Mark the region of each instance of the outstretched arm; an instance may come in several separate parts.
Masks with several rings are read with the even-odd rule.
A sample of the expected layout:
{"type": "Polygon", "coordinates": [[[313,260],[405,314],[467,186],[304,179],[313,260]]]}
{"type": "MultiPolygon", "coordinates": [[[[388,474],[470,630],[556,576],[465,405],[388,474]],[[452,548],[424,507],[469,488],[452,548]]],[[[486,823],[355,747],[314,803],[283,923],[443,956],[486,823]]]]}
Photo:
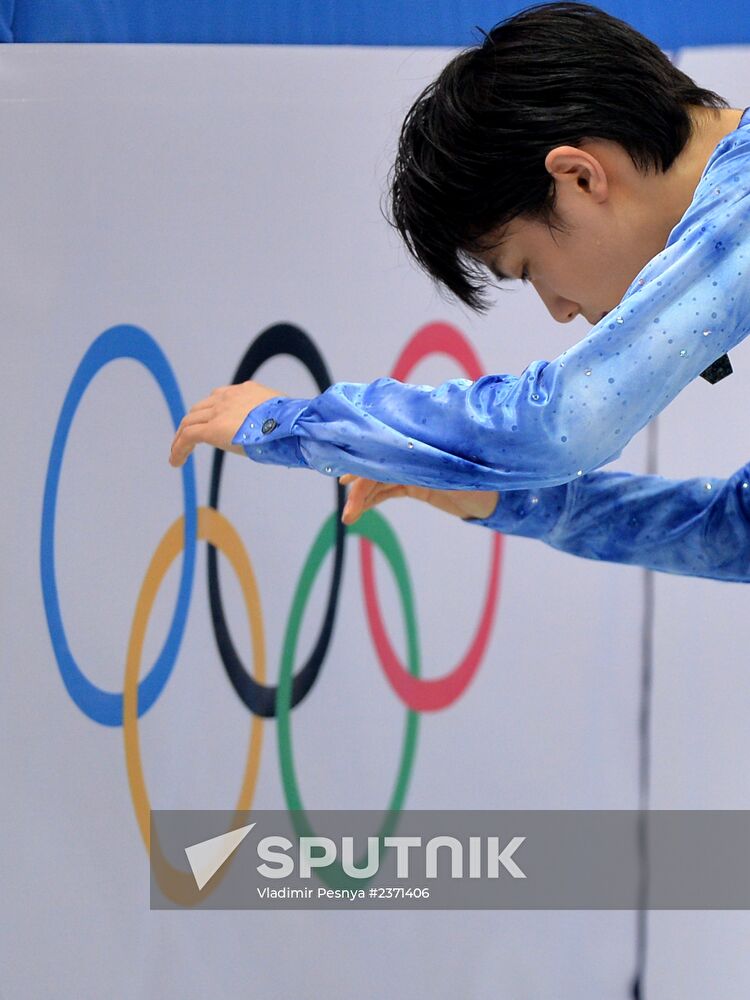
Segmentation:
{"type": "Polygon", "coordinates": [[[698,478],[674,481],[660,476],[598,471],[553,488],[499,492],[442,490],[373,481],[345,474],[340,480],[350,487],[342,519],[348,525],[354,523],[365,511],[389,498],[410,496],[467,521],[507,534],[535,538],[567,553],[590,559],[642,566],[659,571],[737,582],[750,582],[750,462],[726,479],[698,478]]]}
{"type": "Polygon", "coordinates": [[[338,382],[314,399],[274,398],[262,402],[249,413],[231,441],[256,462],[309,467],[331,476],[349,472],[377,480],[439,488],[503,490],[551,487],[577,479],[615,458],[632,437],[701,372],[747,337],[750,297],[750,125],[726,135],[713,152],[689,208],[670,235],[665,249],[649,262],[633,282],[618,306],[594,327],[586,338],[552,361],[534,361],[521,375],[489,374],[474,381],[453,378],[437,387],[407,384],[385,376],[369,384],[338,382]]]}
{"type": "Polygon", "coordinates": [[[738,582],[750,582],[750,462],[726,479],[700,478],[673,480],[659,476],[597,471],[562,486],[535,491],[513,491],[502,494],[493,513],[485,519],[463,518],[469,523],[482,525],[504,533],[537,538],[553,547],[584,558],[643,566],[654,570],[738,582]]]}

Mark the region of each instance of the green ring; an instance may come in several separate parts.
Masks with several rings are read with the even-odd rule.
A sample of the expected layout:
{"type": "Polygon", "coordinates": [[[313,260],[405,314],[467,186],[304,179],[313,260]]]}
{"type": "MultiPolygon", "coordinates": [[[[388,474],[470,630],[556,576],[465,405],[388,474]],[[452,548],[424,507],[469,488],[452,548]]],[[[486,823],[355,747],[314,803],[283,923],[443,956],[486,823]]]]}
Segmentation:
{"type": "MultiPolygon", "coordinates": [[[[278,745],[283,787],[292,822],[298,836],[314,836],[302,803],[293,762],[290,716],[291,689],[297,643],[304,610],[318,572],[327,553],[335,544],[336,520],[338,515],[335,511],[323,525],[306,560],[293,599],[284,639],[277,696],[277,719],[278,745]]],[[[390,565],[396,580],[403,607],[407,634],[409,673],[419,677],[420,659],[412,590],[403,552],[393,530],[378,512],[371,510],[364,513],[355,524],[347,528],[348,532],[365,537],[378,546],[390,565]]],[[[385,819],[378,836],[382,838],[391,834],[404,801],[414,760],[419,714],[408,708],[400,764],[394,789],[385,819]]],[[[363,888],[371,879],[355,879],[345,874],[337,862],[328,868],[318,870],[318,876],[331,888],[363,888]]]]}

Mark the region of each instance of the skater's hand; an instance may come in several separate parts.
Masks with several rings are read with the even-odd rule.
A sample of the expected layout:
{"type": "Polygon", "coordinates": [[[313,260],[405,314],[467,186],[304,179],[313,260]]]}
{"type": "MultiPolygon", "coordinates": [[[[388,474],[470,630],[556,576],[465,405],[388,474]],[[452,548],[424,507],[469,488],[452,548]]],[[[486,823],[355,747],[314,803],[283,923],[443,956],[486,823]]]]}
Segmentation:
{"type": "Polygon", "coordinates": [[[342,517],[343,524],[351,525],[366,511],[387,499],[398,497],[409,497],[423,501],[445,512],[463,518],[470,517],[483,519],[489,517],[494,511],[499,500],[499,493],[495,491],[465,490],[443,490],[411,485],[404,485],[381,482],[346,473],[338,478],[343,485],[351,484],[342,517]]]}
{"type": "Polygon", "coordinates": [[[204,443],[223,450],[246,455],[241,445],[231,445],[232,439],[251,410],[265,401],[285,394],[254,381],[250,380],[243,383],[216,388],[209,396],[195,404],[181,421],[171,447],[169,462],[174,467],[183,466],[196,444],[204,443]]]}

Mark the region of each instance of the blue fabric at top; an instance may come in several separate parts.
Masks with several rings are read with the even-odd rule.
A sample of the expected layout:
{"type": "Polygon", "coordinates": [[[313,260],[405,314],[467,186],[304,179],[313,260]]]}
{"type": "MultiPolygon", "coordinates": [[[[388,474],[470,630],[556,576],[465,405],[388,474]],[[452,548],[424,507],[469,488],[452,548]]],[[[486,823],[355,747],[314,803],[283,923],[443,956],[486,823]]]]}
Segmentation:
{"type": "Polygon", "coordinates": [[[15,0],[0,0],[0,43],[13,42],[13,37],[12,30],[14,15],[15,0]]]}
{"type": "Polygon", "coordinates": [[[502,533],[538,539],[561,551],[587,559],[639,566],[662,572],[733,582],[750,583],[750,462],[725,479],[713,477],[674,480],[656,475],[638,475],[620,471],[598,470],[572,482],[538,491],[509,491],[499,495],[495,511],[486,519],[464,518],[467,523],[481,525],[502,533]]]}
{"type": "MultiPolygon", "coordinates": [[[[509,0],[384,0],[364,5],[360,0],[285,0],[263,3],[235,0],[109,0],[0,0],[0,40],[9,42],[216,43],[302,44],[463,47],[477,40],[476,25],[488,30],[497,22],[530,5],[509,0]]],[[[603,0],[597,6],[626,21],[667,50],[691,46],[750,43],[750,3],[746,0],[720,5],[706,0],[680,0],[678,15],[670,3],[648,3],[643,0],[603,0]]]]}

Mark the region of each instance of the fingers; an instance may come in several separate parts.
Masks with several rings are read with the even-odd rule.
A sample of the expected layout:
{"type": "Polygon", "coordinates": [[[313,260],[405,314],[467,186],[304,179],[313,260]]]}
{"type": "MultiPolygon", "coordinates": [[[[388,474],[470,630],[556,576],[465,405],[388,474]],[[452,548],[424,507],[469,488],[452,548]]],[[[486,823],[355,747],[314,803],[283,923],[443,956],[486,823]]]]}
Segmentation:
{"type": "Polygon", "coordinates": [[[202,427],[210,422],[213,412],[213,405],[197,409],[201,404],[196,404],[180,423],[171,447],[169,462],[173,467],[181,467],[187,459],[197,443],[204,440],[202,427]]]}
{"type": "Polygon", "coordinates": [[[346,504],[344,510],[344,514],[348,514],[351,520],[345,523],[352,523],[362,515],[367,508],[367,501],[369,496],[377,484],[375,481],[360,477],[356,477],[355,481],[350,486],[346,504]]]}
{"type": "Polygon", "coordinates": [[[344,485],[351,483],[346,503],[342,513],[342,521],[348,525],[353,524],[365,512],[387,499],[407,495],[407,487],[401,484],[386,483],[367,479],[351,474],[346,474],[338,478],[344,485]]]}
{"type": "Polygon", "coordinates": [[[180,423],[172,443],[169,461],[172,466],[179,467],[185,463],[196,444],[204,443],[219,449],[244,455],[246,450],[232,443],[237,428],[249,412],[267,398],[281,397],[282,393],[248,379],[245,383],[217,387],[212,390],[211,394],[193,405],[180,423]]]}
{"type": "Polygon", "coordinates": [[[178,428],[178,432],[196,424],[206,423],[210,420],[213,413],[213,406],[203,408],[199,409],[193,408],[182,420],[178,428]]]}
{"type": "Polygon", "coordinates": [[[212,398],[207,398],[201,401],[200,401],[192,406],[189,413],[193,413],[199,411],[208,409],[212,409],[216,405],[216,400],[212,398]]]}
{"type": "Polygon", "coordinates": [[[407,496],[407,490],[405,486],[401,484],[388,484],[387,487],[372,494],[367,503],[367,509],[370,509],[385,500],[401,496],[407,496]]]}

